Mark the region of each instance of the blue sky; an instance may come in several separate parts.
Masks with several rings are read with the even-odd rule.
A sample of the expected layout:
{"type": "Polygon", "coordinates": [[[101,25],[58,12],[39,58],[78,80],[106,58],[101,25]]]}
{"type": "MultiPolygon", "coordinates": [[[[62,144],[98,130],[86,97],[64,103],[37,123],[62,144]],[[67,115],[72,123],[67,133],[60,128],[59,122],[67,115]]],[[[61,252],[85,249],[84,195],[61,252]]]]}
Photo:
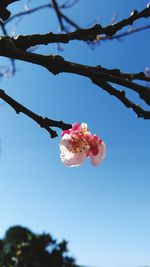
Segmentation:
{"type": "MultiPolygon", "coordinates": [[[[46,132],[38,126],[31,120],[23,115],[17,115],[7,104],[0,108],[0,117],[1,125],[0,130],[1,146],[0,169],[0,207],[1,211],[0,228],[0,236],[3,236],[8,227],[18,224],[25,226],[36,232],[49,232],[60,240],[64,238],[69,241],[69,249],[79,264],[97,267],[133,267],[150,264],[149,242],[150,238],[150,167],[149,163],[150,157],[150,132],[149,121],[138,119],[132,111],[125,108],[117,100],[90,83],[87,79],[73,75],[65,74],[54,76],[38,66],[17,61],[16,64],[18,71],[12,79],[1,79],[0,86],[11,96],[29,108],[41,115],[71,123],[76,121],[88,123],[91,132],[96,133],[104,139],[107,149],[107,156],[102,165],[96,168],[92,167],[87,160],[80,168],[67,168],[62,165],[59,156],[59,141],[61,137],[60,130],[58,138],[51,140],[46,132]]],[[[86,44],[82,42],[72,42],[67,45],[62,45],[63,49],[60,53],[54,45],[39,48],[36,52],[48,54],[60,54],[67,60],[95,66],[99,64],[108,68],[121,68],[122,71],[135,72],[143,71],[150,64],[148,59],[150,41],[149,32],[145,31],[128,37],[120,41],[103,42],[93,50],[86,44]]],[[[92,1],[80,0],[78,4],[71,9],[64,11],[82,27],[87,27],[91,25],[97,20],[103,25],[109,24],[114,13],[118,13],[118,20],[128,16],[134,8],[140,10],[146,7],[147,1],[125,1],[113,0],[109,1],[97,0],[92,1]]],[[[58,32],[58,25],[54,13],[49,9],[25,18],[17,27],[16,34],[58,32]]],[[[23,7],[23,1],[11,6],[12,13],[23,7]]],[[[143,19],[135,24],[137,26],[147,21],[143,19]]],[[[48,2],[37,0],[36,5],[48,2]]],[[[8,60],[2,59],[2,64],[7,64],[8,60]]],[[[14,25],[10,24],[9,29],[10,33],[14,25]]],[[[128,92],[129,97],[135,97],[128,92]]]]}

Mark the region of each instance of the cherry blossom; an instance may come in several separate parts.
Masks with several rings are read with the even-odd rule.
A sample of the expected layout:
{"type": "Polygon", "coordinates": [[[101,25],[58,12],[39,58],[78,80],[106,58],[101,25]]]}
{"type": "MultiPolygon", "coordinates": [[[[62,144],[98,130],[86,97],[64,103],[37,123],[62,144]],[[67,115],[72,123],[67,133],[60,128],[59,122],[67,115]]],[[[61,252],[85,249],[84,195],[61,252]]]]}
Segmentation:
{"type": "Polygon", "coordinates": [[[76,167],[82,164],[87,157],[90,158],[90,161],[93,166],[98,166],[105,157],[106,151],[105,145],[101,138],[94,134],[91,134],[86,123],[78,124],[80,123],[73,123],[72,128],[68,130],[64,130],[62,133],[62,138],[60,144],[60,157],[65,166],[76,167]]]}

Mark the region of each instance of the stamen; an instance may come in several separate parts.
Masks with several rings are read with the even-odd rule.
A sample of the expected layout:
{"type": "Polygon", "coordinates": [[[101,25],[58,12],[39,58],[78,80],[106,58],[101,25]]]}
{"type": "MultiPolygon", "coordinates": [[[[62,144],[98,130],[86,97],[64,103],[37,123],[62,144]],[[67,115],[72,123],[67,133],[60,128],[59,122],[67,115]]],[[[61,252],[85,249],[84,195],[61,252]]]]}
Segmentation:
{"type": "Polygon", "coordinates": [[[87,142],[84,137],[82,133],[76,133],[70,137],[72,137],[72,140],[70,141],[71,143],[71,147],[70,151],[71,151],[75,154],[78,152],[82,152],[83,150],[87,150],[88,143],[87,142]]]}

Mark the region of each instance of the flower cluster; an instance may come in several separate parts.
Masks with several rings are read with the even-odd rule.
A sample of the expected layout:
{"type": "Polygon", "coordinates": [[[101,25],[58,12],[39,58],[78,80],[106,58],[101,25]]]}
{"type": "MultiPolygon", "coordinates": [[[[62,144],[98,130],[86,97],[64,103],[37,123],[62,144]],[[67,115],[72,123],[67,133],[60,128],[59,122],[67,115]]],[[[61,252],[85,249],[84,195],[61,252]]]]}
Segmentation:
{"type": "Polygon", "coordinates": [[[103,159],[104,159],[106,151],[104,142],[97,135],[93,134],[92,135],[88,129],[88,128],[86,123],[78,124],[80,123],[73,123],[72,128],[68,130],[64,130],[62,133],[62,138],[60,144],[60,150],[61,152],[60,157],[64,165],[72,167],[81,165],[86,158],[90,158],[90,160],[91,164],[95,166],[100,164],[103,159]]]}

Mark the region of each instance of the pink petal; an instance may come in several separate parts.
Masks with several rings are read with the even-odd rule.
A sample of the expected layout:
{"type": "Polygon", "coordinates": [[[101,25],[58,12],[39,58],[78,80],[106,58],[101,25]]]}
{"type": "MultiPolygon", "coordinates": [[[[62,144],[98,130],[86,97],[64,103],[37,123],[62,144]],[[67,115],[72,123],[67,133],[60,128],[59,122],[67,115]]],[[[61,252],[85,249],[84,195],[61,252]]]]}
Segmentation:
{"type": "Polygon", "coordinates": [[[69,134],[70,134],[70,130],[66,130],[62,131],[62,135],[63,137],[66,133],[69,134]]]}
{"type": "Polygon", "coordinates": [[[94,156],[98,155],[99,151],[98,146],[93,146],[89,149],[91,150],[93,156],[94,156]]]}
{"type": "Polygon", "coordinates": [[[76,122],[72,125],[72,129],[70,130],[74,131],[77,131],[79,129],[80,125],[80,124],[76,122]]]}
{"type": "Polygon", "coordinates": [[[102,140],[101,144],[98,145],[98,154],[96,155],[91,155],[90,157],[90,161],[92,165],[96,166],[100,164],[105,157],[106,151],[105,145],[103,141],[102,140]]]}

